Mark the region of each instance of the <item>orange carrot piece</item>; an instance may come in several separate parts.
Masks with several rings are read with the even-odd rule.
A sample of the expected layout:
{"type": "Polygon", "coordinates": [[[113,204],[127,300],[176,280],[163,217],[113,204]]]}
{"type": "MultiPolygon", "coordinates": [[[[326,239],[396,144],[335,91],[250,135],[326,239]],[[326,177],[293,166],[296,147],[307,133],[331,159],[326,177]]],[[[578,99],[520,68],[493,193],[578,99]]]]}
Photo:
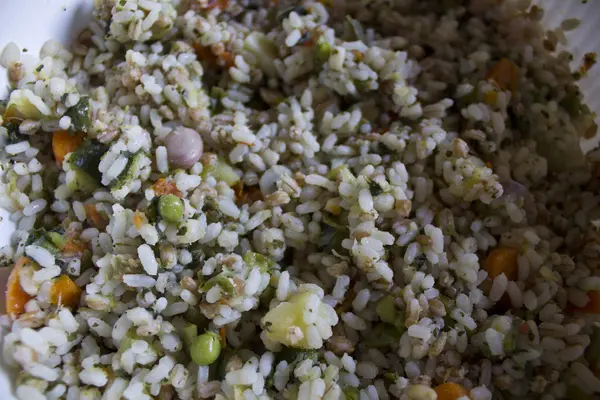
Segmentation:
{"type": "Polygon", "coordinates": [[[591,314],[600,314],[600,291],[591,290],[587,292],[588,298],[589,298],[588,302],[584,307],[580,307],[573,305],[572,310],[591,314]]]}
{"type": "Polygon", "coordinates": [[[494,81],[500,89],[504,90],[508,89],[514,93],[518,90],[519,82],[519,68],[514,62],[507,58],[503,58],[495,64],[489,72],[486,78],[494,81]]]}
{"type": "Polygon", "coordinates": [[[108,221],[98,211],[95,204],[84,204],[85,211],[88,217],[91,221],[93,226],[101,231],[105,229],[108,224],[108,221]]]}
{"type": "Polygon", "coordinates": [[[66,242],[64,247],[62,251],[64,256],[73,256],[82,254],[86,249],[87,248],[86,244],[81,241],[81,240],[73,238],[69,238],[66,242]]]}
{"type": "Polygon", "coordinates": [[[468,396],[468,392],[462,385],[452,382],[447,382],[437,386],[434,389],[437,395],[437,400],[456,400],[464,396],[468,396]]]}
{"type": "Polygon", "coordinates": [[[490,252],[484,263],[484,268],[488,273],[489,278],[493,279],[502,273],[504,273],[508,279],[513,281],[517,279],[518,275],[518,258],[519,252],[517,249],[506,247],[498,247],[490,252]]]}
{"type": "Polygon", "coordinates": [[[225,327],[221,327],[220,329],[219,327],[219,334],[221,341],[222,348],[223,347],[225,347],[227,343],[226,335],[226,331],[225,327]]]}
{"type": "Polygon", "coordinates": [[[55,160],[61,166],[66,155],[71,152],[77,149],[83,141],[85,134],[80,132],[76,133],[70,133],[65,130],[54,131],[52,138],[52,148],[55,160]]]}
{"type": "Polygon", "coordinates": [[[159,178],[152,186],[152,189],[157,196],[160,196],[168,194],[172,194],[176,196],[181,198],[183,197],[183,193],[177,189],[176,185],[173,181],[169,181],[163,178],[159,178]]]}
{"type": "Polygon", "coordinates": [[[133,222],[137,229],[140,229],[144,223],[144,219],[145,219],[143,214],[137,211],[134,214],[133,218],[133,222]]]}
{"type": "Polygon", "coordinates": [[[7,283],[6,298],[6,311],[9,316],[14,319],[24,312],[26,303],[31,299],[31,296],[23,290],[20,283],[19,274],[22,267],[32,261],[26,257],[21,257],[14,266],[10,274],[7,283]]]}
{"type": "Polygon", "coordinates": [[[66,275],[61,275],[54,283],[50,291],[50,302],[55,305],[63,305],[69,307],[74,307],[78,305],[82,291],[82,289],[78,286],[66,275]]]}

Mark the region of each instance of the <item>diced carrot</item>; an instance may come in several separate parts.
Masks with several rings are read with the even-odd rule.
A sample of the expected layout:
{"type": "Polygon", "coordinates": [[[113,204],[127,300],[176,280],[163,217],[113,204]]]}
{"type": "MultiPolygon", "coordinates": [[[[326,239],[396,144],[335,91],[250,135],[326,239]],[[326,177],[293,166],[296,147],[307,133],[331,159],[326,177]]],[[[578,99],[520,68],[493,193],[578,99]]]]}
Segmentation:
{"type": "Polygon", "coordinates": [[[82,254],[86,250],[87,246],[81,240],[74,238],[68,238],[65,244],[64,248],[62,249],[63,255],[68,256],[74,256],[82,254]]]}
{"type": "Polygon", "coordinates": [[[198,60],[206,62],[210,66],[214,68],[219,67],[228,69],[229,67],[233,66],[234,60],[234,56],[232,52],[223,49],[216,53],[211,46],[204,46],[196,42],[193,46],[195,50],[198,60]]]}
{"type": "Polygon", "coordinates": [[[50,291],[50,302],[55,305],[63,305],[69,307],[74,307],[78,305],[82,291],[82,289],[78,286],[66,275],[61,275],[54,283],[50,291]]]}
{"type": "Polygon", "coordinates": [[[207,4],[205,8],[207,9],[211,9],[218,8],[221,10],[225,10],[229,5],[229,0],[210,0],[207,4]]]}
{"type": "Polygon", "coordinates": [[[219,334],[221,341],[222,348],[223,346],[224,348],[227,344],[226,334],[226,330],[225,327],[221,327],[220,329],[219,327],[219,334]]]}
{"type": "Polygon", "coordinates": [[[572,306],[571,310],[585,313],[596,314],[600,314],[600,291],[591,290],[587,292],[588,298],[589,298],[588,302],[584,307],[580,307],[573,305],[572,306]]]}
{"type": "Polygon", "coordinates": [[[183,197],[183,193],[177,189],[176,184],[172,181],[167,180],[163,178],[159,178],[152,186],[152,189],[157,196],[160,196],[168,194],[172,194],[176,196],[181,198],[183,197]]]}
{"type": "Polygon", "coordinates": [[[236,202],[238,205],[245,204],[251,204],[259,200],[263,200],[264,198],[263,194],[258,186],[245,186],[242,181],[237,181],[232,187],[235,193],[236,197],[236,202]]]}
{"type": "Polygon", "coordinates": [[[464,396],[468,396],[468,392],[462,385],[452,382],[447,382],[442,384],[435,387],[434,390],[437,395],[437,400],[456,400],[464,396]]]}
{"type": "Polygon", "coordinates": [[[134,211],[133,222],[137,229],[140,229],[144,223],[145,218],[143,214],[137,211],[135,213],[134,211]]]}
{"type": "Polygon", "coordinates": [[[494,81],[500,89],[504,90],[508,89],[514,93],[518,90],[519,80],[519,68],[514,62],[507,58],[503,58],[495,64],[489,72],[486,78],[494,81]]]}
{"type": "Polygon", "coordinates": [[[23,290],[20,283],[19,274],[23,266],[32,261],[26,257],[21,257],[14,266],[9,276],[7,283],[6,298],[6,311],[9,316],[14,319],[24,312],[26,303],[31,299],[31,296],[23,290]]]}
{"type": "Polygon", "coordinates": [[[85,136],[86,135],[80,132],[76,133],[70,133],[65,130],[54,131],[52,138],[52,148],[55,160],[61,166],[66,155],[71,152],[77,149],[84,139],[85,136]]]}
{"type": "Polygon", "coordinates": [[[217,67],[217,56],[213,52],[210,46],[204,46],[197,43],[193,45],[195,50],[198,60],[206,62],[209,66],[213,67],[217,67]]]}
{"type": "Polygon", "coordinates": [[[89,204],[84,204],[85,211],[88,217],[91,221],[93,226],[101,231],[105,229],[108,224],[108,222],[105,217],[100,214],[97,209],[95,204],[89,204]]]}
{"type": "Polygon", "coordinates": [[[506,247],[498,247],[489,253],[484,263],[484,268],[488,273],[488,277],[492,279],[503,273],[505,274],[508,279],[513,281],[517,279],[518,275],[518,258],[519,252],[517,249],[506,247]]]}

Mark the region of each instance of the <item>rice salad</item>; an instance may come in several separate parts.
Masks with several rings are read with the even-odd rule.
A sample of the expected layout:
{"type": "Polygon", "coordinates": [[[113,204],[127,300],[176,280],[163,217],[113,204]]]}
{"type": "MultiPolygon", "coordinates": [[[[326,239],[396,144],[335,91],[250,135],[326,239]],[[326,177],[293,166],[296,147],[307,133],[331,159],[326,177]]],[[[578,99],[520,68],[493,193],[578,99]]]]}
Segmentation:
{"type": "Polygon", "coordinates": [[[543,10],[528,0],[417,1],[157,0],[109,0],[96,2],[94,20],[69,49],[49,40],[36,57],[10,42],[0,55],[11,85],[10,97],[2,103],[0,204],[18,227],[1,256],[1,267],[13,267],[6,290],[7,311],[0,319],[3,360],[18,371],[15,394],[23,400],[194,399],[458,400],[598,398],[600,391],[600,168],[600,150],[582,154],[578,140],[596,135],[595,115],[586,107],[576,83],[596,61],[589,53],[575,72],[570,66],[573,57],[561,48],[578,21],[569,19],[552,31],[542,27],[543,10]]]}

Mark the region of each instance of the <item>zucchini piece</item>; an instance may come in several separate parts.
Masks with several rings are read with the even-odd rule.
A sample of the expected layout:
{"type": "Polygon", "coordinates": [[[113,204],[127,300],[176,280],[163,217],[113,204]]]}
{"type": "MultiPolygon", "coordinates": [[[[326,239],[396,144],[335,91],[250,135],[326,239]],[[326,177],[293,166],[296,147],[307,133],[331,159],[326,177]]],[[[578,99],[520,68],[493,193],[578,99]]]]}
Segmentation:
{"type": "Polygon", "coordinates": [[[56,232],[52,232],[48,233],[45,229],[37,229],[32,231],[29,236],[26,242],[25,246],[32,245],[36,245],[41,247],[47,250],[54,255],[60,254],[60,248],[54,243],[53,238],[55,235],[62,236],[56,232]]]}
{"type": "Polygon", "coordinates": [[[100,185],[101,178],[101,174],[98,168],[98,166],[102,157],[108,150],[108,146],[95,140],[86,140],[74,151],[71,154],[68,159],[69,164],[71,165],[72,169],[77,170],[84,174],[88,175],[89,179],[100,185]]]}
{"type": "Polygon", "coordinates": [[[140,162],[142,158],[143,152],[140,151],[136,153],[131,155],[125,168],[121,174],[109,184],[110,190],[118,190],[129,184],[134,178],[137,174],[139,170],[140,162]]]}

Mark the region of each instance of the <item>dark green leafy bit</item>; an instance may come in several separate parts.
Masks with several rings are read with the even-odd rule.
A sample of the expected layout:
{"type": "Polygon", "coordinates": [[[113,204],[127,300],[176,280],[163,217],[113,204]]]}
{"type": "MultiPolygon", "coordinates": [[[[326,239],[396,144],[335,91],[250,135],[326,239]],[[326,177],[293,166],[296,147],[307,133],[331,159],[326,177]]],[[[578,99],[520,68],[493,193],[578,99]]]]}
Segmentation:
{"type": "Polygon", "coordinates": [[[87,133],[90,125],[90,120],[89,97],[81,97],[78,103],[71,107],[67,109],[64,115],[70,117],[71,121],[70,132],[83,132],[87,133]]]}
{"type": "Polygon", "coordinates": [[[108,146],[95,140],[85,140],[71,155],[68,161],[74,169],[76,169],[87,175],[90,179],[100,185],[101,178],[101,174],[98,167],[102,157],[108,150],[108,146]]]}
{"type": "Polygon", "coordinates": [[[5,122],[2,126],[7,130],[7,144],[13,144],[28,140],[26,136],[20,133],[19,128],[20,124],[14,120],[10,120],[5,122]]]}
{"type": "Polygon", "coordinates": [[[269,258],[259,253],[249,251],[244,254],[243,259],[246,264],[251,267],[255,268],[259,268],[260,272],[262,273],[271,271],[275,265],[275,262],[269,258]]]}
{"type": "Polygon", "coordinates": [[[382,193],[383,191],[383,190],[379,184],[376,182],[373,181],[369,182],[369,190],[372,196],[376,196],[382,193]]]}

